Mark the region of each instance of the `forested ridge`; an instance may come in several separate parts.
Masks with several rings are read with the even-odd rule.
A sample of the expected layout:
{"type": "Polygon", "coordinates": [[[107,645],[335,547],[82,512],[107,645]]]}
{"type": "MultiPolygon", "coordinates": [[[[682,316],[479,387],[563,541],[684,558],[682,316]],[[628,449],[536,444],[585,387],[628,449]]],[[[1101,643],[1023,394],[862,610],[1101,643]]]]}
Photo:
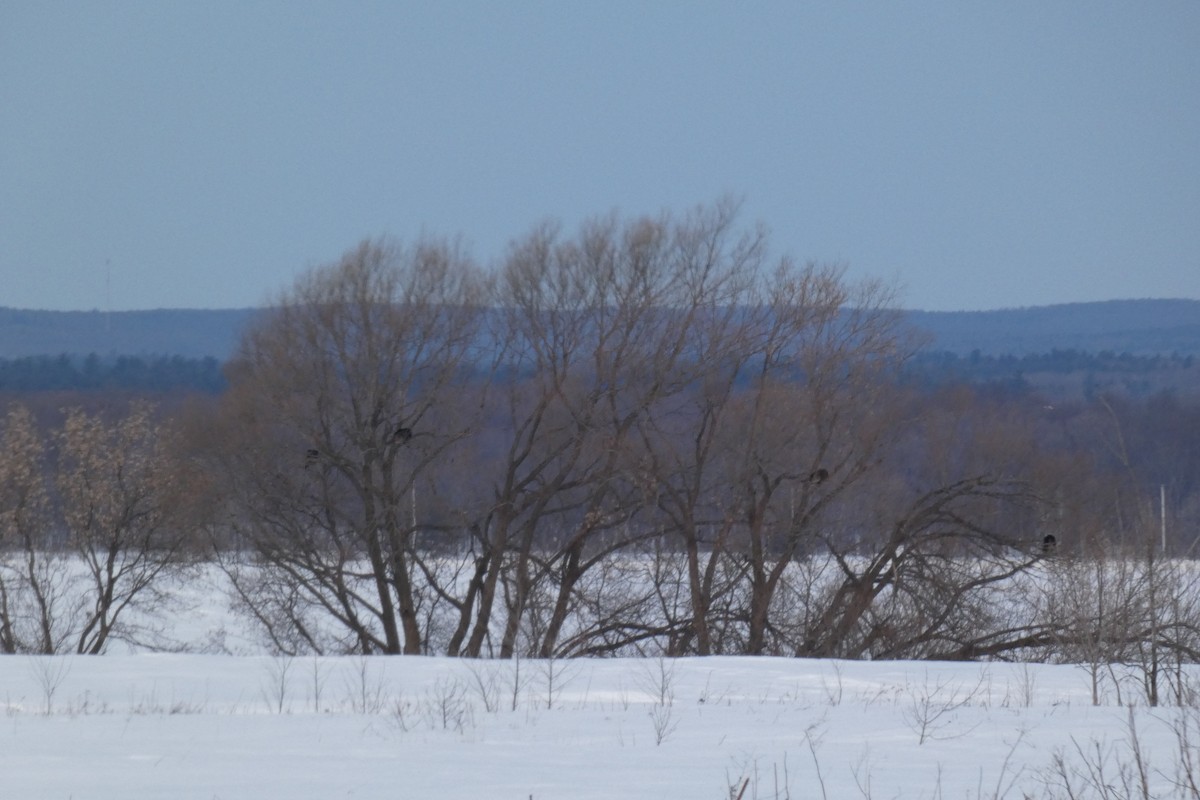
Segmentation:
{"type": "Polygon", "coordinates": [[[61,392],[68,391],[91,392],[102,390],[154,393],[169,391],[193,391],[214,394],[223,390],[226,386],[221,363],[214,357],[192,358],[165,355],[156,357],[120,356],[101,357],[93,353],[83,357],[73,357],[66,354],[55,356],[29,356],[10,359],[0,358],[0,392],[61,392]]]}
{"type": "Polygon", "coordinates": [[[1134,355],[1127,352],[1060,350],[1022,355],[1004,354],[986,354],[976,351],[963,355],[945,351],[924,350],[915,354],[903,369],[903,380],[913,385],[932,387],[966,384],[1012,394],[1041,397],[1047,401],[1092,400],[1105,393],[1123,396],[1147,397],[1164,392],[1191,397],[1200,397],[1200,370],[1193,355],[1169,354],[1134,355]]]}
{"type": "MultiPolygon", "coordinates": [[[[1094,398],[1104,392],[1145,397],[1165,391],[1188,396],[1200,393],[1200,372],[1192,355],[1166,354],[1144,355],[1110,352],[1091,353],[1069,350],[1019,356],[1009,354],[991,355],[976,351],[966,355],[922,349],[900,367],[900,382],[929,389],[964,383],[1018,394],[1035,395],[1051,400],[1094,398]]],[[[65,354],[0,358],[0,392],[93,392],[106,390],[150,393],[190,391],[216,395],[227,387],[223,363],[213,357],[191,358],[180,356],[72,356],[65,354]]],[[[489,374],[489,380],[506,380],[509,376],[489,374]]],[[[480,363],[475,368],[485,374],[487,365],[480,363]]]]}

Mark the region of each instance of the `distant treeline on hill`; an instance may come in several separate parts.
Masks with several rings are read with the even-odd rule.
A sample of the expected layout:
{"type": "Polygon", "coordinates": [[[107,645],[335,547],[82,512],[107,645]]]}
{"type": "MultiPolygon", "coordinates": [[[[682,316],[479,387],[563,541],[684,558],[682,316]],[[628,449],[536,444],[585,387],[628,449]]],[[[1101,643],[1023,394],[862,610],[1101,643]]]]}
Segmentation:
{"type": "MultiPolygon", "coordinates": [[[[904,381],[912,386],[934,388],[955,384],[994,385],[1018,392],[1056,388],[1047,384],[1046,376],[1079,376],[1078,386],[1066,393],[1088,395],[1092,391],[1119,389],[1132,394],[1149,394],[1167,387],[1187,391],[1200,385],[1200,370],[1194,370],[1194,355],[1138,355],[1111,352],[1089,353],[1076,350],[1053,350],[1047,353],[1019,355],[989,355],[976,351],[965,356],[946,351],[922,351],[906,364],[904,381]]],[[[0,360],[0,391],[17,392],[118,390],[149,393],[175,391],[193,391],[219,395],[227,386],[220,361],[213,357],[193,358],[181,356],[72,356],[65,354],[54,356],[31,356],[0,360]]]]}
{"type": "Polygon", "coordinates": [[[1052,372],[1062,374],[1083,371],[1142,373],[1171,369],[1191,368],[1194,363],[1193,355],[1138,355],[1110,352],[1090,353],[1073,350],[1054,350],[1042,354],[1010,355],[986,355],[977,350],[965,356],[945,351],[918,353],[909,364],[913,374],[949,379],[962,378],[973,380],[1001,379],[1024,373],[1052,372]]]}
{"type": "Polygon", "coordinates": [[[1062,393],[1064,384],[1055,378],[1075,375],[1079,380],[1076,390],[1084,396],[1100,391],[1119,389],[1129,394],[1147,394],[1166,389],[1190,391],[1200,382],[1200,370],[1194,370],[1195,358],[1192,354],[1146,355],[1107,351],[1092,353],[1071,349],[1055,349],[1046,353],[1018,355],[989,355],[976,350],[966,356],[947,351],[926,351],[916,354],[905,366],[905,380],[910,384],[929,388],[958,383],[1000,386],[1013,391],[1057,389],[1054,393],[1062,393]]]}
{"type": "Polygon", "coordinates": [[[80,358],[63,354],[56,356],[31,356],[9,359],[0,358],[0,391],[30,392],[37,391],[88,391],[113,389],[149,393],[175,391],[195,391],[213,394],[219,393],[227,387],[219,360],[212,357],[190,358],[179,356],[123,356],[103,358],[95,354],[80,358]]]}

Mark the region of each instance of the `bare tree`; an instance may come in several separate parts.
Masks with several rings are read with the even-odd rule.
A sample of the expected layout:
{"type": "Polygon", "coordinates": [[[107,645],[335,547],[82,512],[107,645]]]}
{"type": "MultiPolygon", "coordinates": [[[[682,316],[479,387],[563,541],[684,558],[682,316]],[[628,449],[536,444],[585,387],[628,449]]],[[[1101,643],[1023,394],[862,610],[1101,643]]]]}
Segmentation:
{"type": "Polygon", "coordinates": [[[655,584],[663,601],[670,655],[694,652],[705,656],[720,650],[713,626],[729,617],[716,611],[733,593],[739,575],[731,574],[728,549],[737,522],[726,502],[730,458],[741,445],[730,423],[739,384],[760,352],[760,334],[766,319],[754,296],[765,251],[761,235],[742,238],[729,255],[736,279],[723,281],[700,312],[690,337],[691,381],[685,390],[652,404],[637,426],[637,473],[663,529],[669,534],[668,547],[679,548],[684,560],[681,570],[670,569],[668,554],[659,548],[655,584]],[[680,581],[687,589],[686,613],[680,615],[677,602],[665,603],[669,590],[664,581],[680,581]]]}
{"type": "Polygon", "coordinates": [[[171,512],[177,490],[176,476],[167,459],[163,432],[146,404],[134,404],[125,416],[113,423],[78,409],[69,411],[58,437],[57,482],[70,548],[84,561],[89,589],[77,636],[76,651],[94,655],[103,651],[125,611],[138,605],[153,606],[163,599],[162,579],[177,573],[187,562],[185,546],[189,536],[171,512]]]}
{"type": "Polygon", "coordinates": [[[241,597],[277,635],[277,643],[322,648],[316,620],[331,620],[347,635],[332,646],[351,646],[361,652],[419,653],[424,645],[418,610],[421,574],[414,566],[414,497],[421,479],[474,424],[462,415],[452,387],[471,374],[480,320],[482,277],[456,246],[427,240],[409,248],[385,242],[364,242],[336,263],[305,275],[280,300],[264,322],[247,334],[229,371],[231,386],[222,410],[217,461],[230,480],[223,488],[232,510],[228,524],[236,541],[250,548],[260,560],[251,570],[232,570],[241,597]]]}
{"type": "MultiPolygon", "coordinates": [[[[506,373],[511,375],[498,434],[501,449],[490,494],[494,501],[474,528],[480,550],[477,611],[463,652],[480,655],[501,589],[505,589],[506,615],[499,651],[501,656],[513,655],[522,620],[538,628],[531,652],[547,657],[555,653],[583,576],[618,549],[655,534],[654,524],[640,521],[654,502],[652,477],[639,458],[638,425],[655,405],[685,389],[697,377],[695,336],[742,270],[756,266],[757,236],[740,236],[733,226],[736,208],[727,202],[680,219],[597,220],[585,225],[575,239],[564,240],[554,226],[543,226],[514,247],[504,267],[498,300],[506,373]]],[[[645,636],[640,624],[629,625],[630,637],[645,636]]],[[[583,646],[577,634],[570,647],[583,646]]]]}
{"type": "Polygon", "coordinates": [[[882,448],[902,429],[888,418],[893,372],[908,352],[909,343],[890,304],[892,295],[878,283],[846,284],[840,268],[799,267],[783,261],[763,289],[758,306],[764,310],[746,387],[732,397],[735,413],[730,416],[727,511],[737,523],[738,557],[746,566],[748,595],[745,651],[755,654],[765,652],[772,627],[771,606],[793,560],[816,547],[829,509],[879,463],[882,448]]]}
{"type": "Polygon", "coordinates": [[[68,581],[65,566],[57,553],[59,546],[52,537],[54,523],[49,493],[45,443],[31,412],[22,405],[9,406],[0,431],[0,443],[4,456],[0,461],[0,653],[31,652],[50,654],[58,651],[64,634],[59,617],[62,612],[60,600],[68,581]]]}
{"type": "Polygon", "coordinates": [[[1032,465],[1037,463],[1037,438],[1022,418],[1005,419],[970,395],[943,397],[907,394],[893,389],[890,415],[881,416],[896,435],[875,451],[878,467],[843,497],[834,515],[826,517],[817,537],[838,567],[820,614],[810,616],[800,653],[850,657],[979,659],[1046,645],[1050,635],[1032,613],[1014,616],[1002,595],[1042,559],[1041,536],[1044,502],[1033,484],[1032,465]]]}

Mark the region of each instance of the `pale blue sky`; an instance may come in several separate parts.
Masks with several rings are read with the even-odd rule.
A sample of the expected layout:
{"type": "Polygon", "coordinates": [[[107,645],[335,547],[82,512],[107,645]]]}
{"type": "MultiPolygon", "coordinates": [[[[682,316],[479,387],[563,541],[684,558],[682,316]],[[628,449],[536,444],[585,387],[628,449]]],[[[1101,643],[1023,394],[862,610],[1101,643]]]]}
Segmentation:
{"type": "Polygon", "coordinates": [[[728,193],[744,198],[743,221],[766,223],[776,250],[804,260],[845,262],[851,275],[895,280],[910,309],[980,309],[1134,297],[1200,297],[1200,2],[650,2],[213,2],[0,0],[0,306],[58,309],[249,306],[267,301],[306,267],[333,260],[365,236],[459,235],[484,264],[502,258],[507,242],[548,217],[573,227],[592,214],[680,211],[728,193]]]}

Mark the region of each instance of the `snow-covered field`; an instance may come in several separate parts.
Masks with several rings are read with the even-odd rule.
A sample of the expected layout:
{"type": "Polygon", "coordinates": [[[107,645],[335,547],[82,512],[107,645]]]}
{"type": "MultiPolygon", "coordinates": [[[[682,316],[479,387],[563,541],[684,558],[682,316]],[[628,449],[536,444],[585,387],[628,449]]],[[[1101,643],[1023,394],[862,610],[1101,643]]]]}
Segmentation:
{"type": "MultiPolygon", "coordinates": [[[[35,798],[255,798],[505,798],[513,800],[575,798],[755,800],[873,798],[1051,798],[1200,797],[1180,786],[1190,765],[1200,781],[1200,710],[1146,707],[1137,669],[1118,666],[1101,671],[1102,705],[1091,705],[1091,674],[1080,666],[905,662],[857,662],[738,657],[532,661],[469,661],[429,657],[281,657],[266,655],[257,633],[227,609],[222,589],[211,575],[179,585],[172,593],[178,604],[164,617],[136,620],[159,644],[182,652],[144,652],[117,642],[105,656],[0,656],[0,800],[35,798]]],[[[1199,669],[1181,683],[1200,687],[1199,669]]]]}
{"type": "MultiPolygon", "coordinates": [[[[1136,783],[1128,711],[1116,704],[1092,707],[1086,671],[1069,666],[854,662],[734,658],[500,662],[401,657],[333,658],[131,653],[97,657],[8,657],[0,659],[4,714],[0,753],[0,798],[514,798],[731,798],[950,798],[1067,796],[1053,763],[1057,752],[1064,754],[1078,797],[1100,796],[1083,791],[1087,769],[1104,766],[1109,784],[1119,786],[1122,764],[1136,783]]],[[[1152,796],[1191,796],[1176,792],[1179,723],[1191,712],[1140,707],[1133,712],[1152,796]]]]}

